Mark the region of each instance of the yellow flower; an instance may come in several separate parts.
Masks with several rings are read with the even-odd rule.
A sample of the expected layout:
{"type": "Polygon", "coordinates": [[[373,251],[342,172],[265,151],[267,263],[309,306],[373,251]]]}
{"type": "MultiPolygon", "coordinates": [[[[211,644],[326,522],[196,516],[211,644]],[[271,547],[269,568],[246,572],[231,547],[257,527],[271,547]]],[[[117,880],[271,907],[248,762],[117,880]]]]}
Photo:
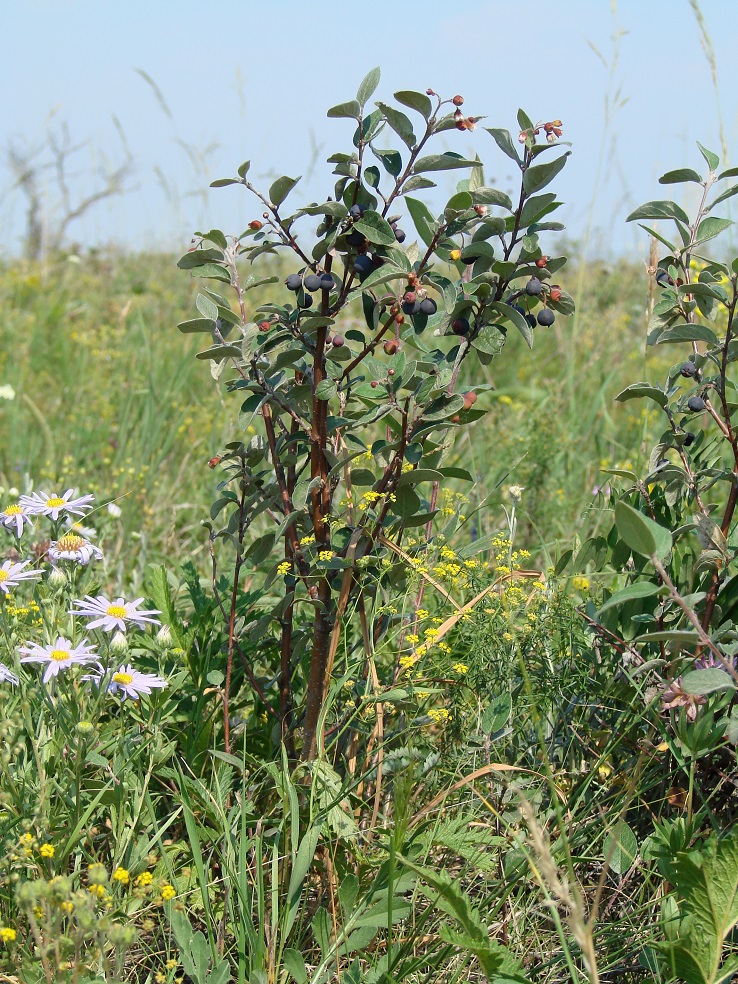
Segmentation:
{"type": "Polygon", "coordinates": [[[171,970],[177,968],[178,964],[177,960],[173,959],[168,959],[165,964],[166,968],[171,970]]]}
{"type": "Polygon", "coordinates": [[[60,908],[64,914],[69,915],[73,912],[74,908],[74,904],[70,901],[65,901],[61,903],[60,908]]]}
{"type": "Polygon", "coordinates": [[[278,565],[277,570],[278,575],[284,576],[290,572],[291,568],[291,563],[288,561],[283,561],[278,565]]]}
{"type": "Polygon", "coordinates": [[[103,884],[93,884],[88,886],[89,892],[99,899],[102,899],[106,894],[106,890],[103,884]]]}
{"type": "Polygon", "coordinates": [[[428,716],[434,723],[441,724],[447,722],[451,717],[450,712],[444,708],[439,709],[431,709],[427,712],[428,716]]]}
{"type": "Polygon", "coordinates": [[[406,636],[406,641],[409,645],[413,645],[419,642],[419,635],[411,633],[406,636]]]}
{"type": "Polygon", "coordinates": [[[311,534],[301,538],[299,542],[301,546],[309,544],[315,542],[315,535],[311,534]]]}
{"type": "Polygon", "coordinates": [[[15,941],[16,937],[16,930],[12,928],[8,927],[2,927],[0,930],[0,940],[5,943],[15,941]]]}
{"type": "Polygon", "coordinates": [[[170,900],[174,898],[177,894],[176,889],[171,885],[167,884],[162,887],[160,893],[163,900],[170,900]]]}
{"type": "Polygon", "coordinates": [[[331,560],[333,556],[333,551],[329,550],[323,550],[318,553],[318,559],[323,562],[326,562],[331,560]]]}
{"type": "Polygon", "coordinates": [[[454,664],[452,668],[454,672],[460,675],[465,675],[468,671],[468,666],[465,664],[460,662],[454,664]]]}
{"type": "Polygon", "coordinates": [[[130,875],[127,869],[121,867],[117,867],[112,876],[113,880],[119,882],[124,885],[128,884],[130,880],[130,875]]]}
{"type": "Polygon", "coordinates": [[[53,845],[47,843],[41,845],[39,849],[40,855],[44,858],[53,858],[55,853],[53,845]]]}
{"type": "Polygon", "coordinates": [[[584,592],[588,591],[590,587],[590,580],[585,576],[575,576],[572,580],[572,586],[575,591],[584,592]]]}
{"type": "Polygon", "coordinates": [[[424,609],[418,609],[415,613],[416,616],[420,621],[429,617],[429,612],[424,609]]]}
{"type": "Polygon", "coordinates": [[[152,884],[153,880],[153,874],[147,871],[139,875],[136,879],[136,885],[140,887],[146,887],[152,884]]]}

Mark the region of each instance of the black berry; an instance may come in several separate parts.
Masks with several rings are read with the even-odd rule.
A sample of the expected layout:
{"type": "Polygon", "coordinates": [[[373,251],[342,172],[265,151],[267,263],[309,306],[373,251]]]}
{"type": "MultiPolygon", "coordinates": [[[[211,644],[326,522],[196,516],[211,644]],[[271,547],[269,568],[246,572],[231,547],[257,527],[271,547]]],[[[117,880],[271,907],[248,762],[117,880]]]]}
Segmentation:
{"type": "Polygon", "coordinates": [[[394,232],[395,238],[398,243],[403,243],[406,238],[406,233],[401,228],[397,228],[393,230],[394,232]]]}
{"type": "Polygon", "coordinates": [[[402,304],[402,310],[404,314],[412,316],[418,314],[421,309],[421,302],[416,299],[412,301],[404,300],[402,304]]]}
{"type": "Polygon", "coordinates": [[[530,296],[537,296],[541,294],[543,290],[543,284],[537,277],[531,277],[525,286],[525,293],[530,296]]]}
{"type": "Polygon", "coordinates": [[[529,313],[525,315],[525,319],[529,326],[532,328],[536,327],[537,321],[535,315],[529,313]]]}
{"type": "Polygon", "coordinates": [[[455,334],[462,336],[468,335],[470,329],[470,325],[468,320],[464,318],[456,318],[452,324],[452,329],[455,334]]]}
{"type": "Polygon", "coordinates": [[[291,274],[286,277],[285,283],[288,289],[295,292],[299,290],[302,285],[302,277],[298,274],[291,274]]]}
{"type": "Polygon", "coordinates": [[[304,278],[304,286],[306,290],[313,292],[322,288],[322,280],[321,276],[314,274],[310,274],[304,278]]]}
{"type": "Polygon", "coordinates": [[[435,314],[437,310],[436,302],[430,298],[425,298],[420,304],[420,312],[429,317],[435,314]]]}
{"type": "Polygon", "coordinates": [[[331,291],[334,289],[335,286],[332,275],[326,273],[322,275],[320,279],[321,281],[321,289],[331,291]]]}
{"type": "Polygon", "coordinates": [[[309,294],[301,291],[298,296],[297,300],[299,308],[308,308],[312,305],[313,301],[312,296],[309,294]]]}
{"type": "Polygon", "coordinates": [[[346,240],[349,246],[354,247],[362,247],[366,241],[366,237],[362,233],[357,230],[353,230],[347,235],[346,240]]]}
{"type": "Polygon", "coordinates": [[[694,363],[690,361],[687,361],[682,364],[680,368],[680,373],[682,377],[689,378],[693,377],[696,373],[696,367],[694,363]]]}
{"type": "Polygon", "coordinates": [[[545,327],[551,326],[555,320],[555,313],[550,309],[544,308],[538,313],[537,320],[538,324],[545,327]]]}
{"type": "Polygon", "coordinates": [[[666,288],[673,285],[674,281],[670,276],[665,270],[659,269],[656,274],[655,278],[658,285],[663,288],[666,288]]]}
{"type": "Polygon", "coordinates": [[[371,258],[365,254],[357,256],[353,264],[354,271],[359,274],[368,274],[373,268],[373,263],[371,258]]]}
{"type": "Polygon", "coordinates": [[[367,208],[367,206],[358,203],[351,206],[349,210],[349,214],[352,218],[357,219],[361,218],[367,208]]]}
{"type": "Polygon", "coordinates": [[[693,444],[696,438],[694,433],[690,432],[687,432],[684,437],[683,444],[686,448],[693,444]]]}
{"type": "Polygon", "coordinates": [[[692,396],[688,401],[687,405],[690,411],[695,412],[702,412],[705,408],[705,402],[702,397],[696,396],[692,396]]]}

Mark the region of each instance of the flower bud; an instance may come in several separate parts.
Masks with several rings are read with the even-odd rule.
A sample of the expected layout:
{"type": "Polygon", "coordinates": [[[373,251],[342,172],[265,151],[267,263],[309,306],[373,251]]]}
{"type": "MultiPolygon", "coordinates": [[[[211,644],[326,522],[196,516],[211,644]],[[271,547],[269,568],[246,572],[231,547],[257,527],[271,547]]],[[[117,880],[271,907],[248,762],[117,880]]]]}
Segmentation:
{"type": "Polygon", "coordinates": [[[173,639],[170,627],[167,625],[162,625],[156,636],[156,642],[162,649],[167,650],[171,649],[173,645],[173,639]]]}
{"type": "Polygon", "coordinates": [[[122,657],[128,654],[129,646],[125,633],[118,631],[113,637],[110,644],[110,652],[117,657],[122,657]]]}
{"type": "Polygon", "coordinates": [[[61,593],[69,584],[66,572],[58,567],[54,567],[50,573],[47,580],[47,584],[50,591],[55,594],[61,593]]]}

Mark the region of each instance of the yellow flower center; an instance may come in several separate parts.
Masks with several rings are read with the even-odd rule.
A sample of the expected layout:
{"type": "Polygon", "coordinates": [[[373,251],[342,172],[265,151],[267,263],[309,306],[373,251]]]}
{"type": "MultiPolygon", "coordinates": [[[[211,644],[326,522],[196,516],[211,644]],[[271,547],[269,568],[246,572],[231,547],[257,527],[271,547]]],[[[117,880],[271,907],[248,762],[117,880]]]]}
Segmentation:
{"type": "Polygon", "coordinates": [[[20,506],[16,504],[12,504],[7,507],[4,511],[4,515],[9,516],[17,515],[23,512],[20,506]]]}
{"type": "Polygon", "coordinates": [[[123,672],[118,672],[113,675],[112,679],[114,683],[125,685],[128,685],[133,682],[133,675],[123,672]]]}
{"type": "Polygon", "coordinates": [[[9,575],[8,571],[3,569],[0,569],[0,584],[8,579],[9,575]]]}
{"type": "Polygon", "coordinates": [[[106,611],[107,616],[114,618],[125,618],[127,614],[125,606],[114,605],[110,605],[106,611]]]}
{"type": "Polygon", "coordinates": [[[48,508],[57,508],[65,505],[66,501],[62,498],[58,497],[54,497],[47,499],[46,504],[48,508]]]}
{"type": "Polygon", "coordinates": [[[84,539],[74,534],[68,534],[58,539],[56,546],[58,550],[73,552],[79,550],[85,543],[84,539]]]}
{"type": "Polygon", "coordinates": [[[70,654],[68,650],[63,650],[60,649],[56,650],[52,650],[50,654],[51,660],[58,662],[64,661],[70,658],[70,654]]]}

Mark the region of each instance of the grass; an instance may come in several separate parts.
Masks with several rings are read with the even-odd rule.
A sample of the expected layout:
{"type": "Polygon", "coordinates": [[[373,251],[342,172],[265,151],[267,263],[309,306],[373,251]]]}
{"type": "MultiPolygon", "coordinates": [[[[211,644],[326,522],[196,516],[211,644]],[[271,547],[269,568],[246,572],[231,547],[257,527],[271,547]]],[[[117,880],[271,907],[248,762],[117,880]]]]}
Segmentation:
{"type": "MultiPolygon", "coordinates": [[[[369,665],[356,639],[337,653],[331,706],[337,722],[328,758],[294,773],[281,761],[270,723],[239,666],[234,673],[234,755],[222,754],[221,689],[226,630],[200,582],[210,571],[205,520],[218,478],[207,462],[230,440],[242,438],[233,399],[194,357],[196,344],[175,329],[193,310],[194,286],[171,257],[110,255],[58,259],[42,268],[14,262],[0,269],[0,384],[14,387],[0,417],[0,482],[5,503],[10,489],[94,492],[100,505],[92,520],[106,546],[106,564],[89,575],[103,590],[147,593],[173,630],[167,644],[150,634],[130,643],[136,660],[171,683],[149,701],[110,710],[75,679],[47,698],[30,684],[11,691],[0,726],[0,823],[5,851],[0,870],[0,911],[8,936],[0,961],[8,981],[23,963],[24,980],[227,981],[225,965],[239,981],[329,980],[337,968],[350,981],[474,979],[508,948],[531,981],[661,981],[652,950],[662,940],[661,901],[674,877],[663,841],[667,835],[693,846],[732,823],[735,763],[721,736],[709,755],[691,755],[676,726],[659,713],[652,693],[615,648],[590,633],[580,611],[619,577],[592,558],[587,570],[554,577],[549,570],[565,552],[611,524],[604,469],[630,467],[640,474],[654,424],[648,412],[612,401],[634,379],[661,377],[670,355],[644,353],[647,275],[634,264],[592,264],[567,276],[583,284],[575,346],[564,318],[550,332],[537,328],[533,352],[512,335],[501,357],[482,371],[495,388],[479,398],[488,415],[459,436],[451,455],[476,475],[473,489],[448,488],[448,549],[454,564],[469,561],[465,583],[448,579],[466,600],[490,588],[464,619],[416,573],[399,580],[379,613],[369,665]],[[395,669],[410,629],[431,641],[442,630],[424,666],[395,669]],[[548,581],[507,579],[510,566],[543,571],[548,581]],[[512,522],[511,484],[525,487],[512,522]],[[636,841],[636,857],[626,856],[624,824],[636,841]],[[74,974],[97,951],[100,962],[83,977],[74,974]]],[[[70,598],[41,583],[34,606],[4,608],[5,653],[56,619],[64,626],[70,598]]],[[[247,633],[262,600],[255,589],[242,603],[245,658],[269,687],[269,654],[247,633]]],[[[433,571],[444,580],[442,552],[433,571]]]]}

